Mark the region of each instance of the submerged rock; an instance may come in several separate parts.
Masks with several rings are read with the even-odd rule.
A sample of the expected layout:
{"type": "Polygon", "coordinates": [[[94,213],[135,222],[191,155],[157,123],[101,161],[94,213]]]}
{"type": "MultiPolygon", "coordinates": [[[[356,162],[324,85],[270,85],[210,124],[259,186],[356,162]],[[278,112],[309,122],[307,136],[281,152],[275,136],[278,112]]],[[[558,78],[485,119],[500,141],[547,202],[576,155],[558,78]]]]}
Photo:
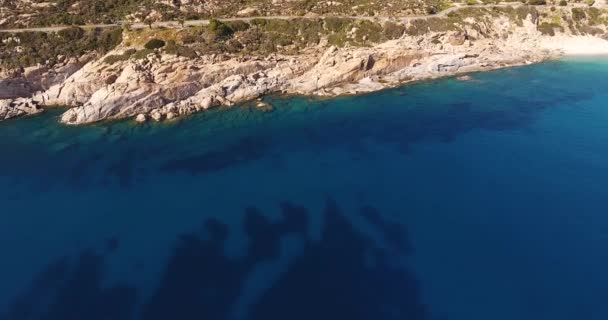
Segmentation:
{"type": "Polygon", "coordinates": [[[267,112],[272,112],[274,109],[274,107],[270,104],[260,100],[259,99],[256,103],[256,108],[261,111],[266,113],[267,112]]]}
{"type": "Polygon", "coordinates": [[[462,81],[471,81],[474,79],[469,75],[462,75],[464,76],[460,76],[456,78],[457,80],[462,81]]]}

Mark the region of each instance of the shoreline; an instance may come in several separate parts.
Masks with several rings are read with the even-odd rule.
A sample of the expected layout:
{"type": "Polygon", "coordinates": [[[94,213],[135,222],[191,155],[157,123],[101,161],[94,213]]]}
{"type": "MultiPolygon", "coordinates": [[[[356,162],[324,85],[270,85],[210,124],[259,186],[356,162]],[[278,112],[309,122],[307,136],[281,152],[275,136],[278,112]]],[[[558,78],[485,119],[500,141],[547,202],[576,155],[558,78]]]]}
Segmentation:
{"type": "MultiPolygon", "coordinates": [[[[470,70],[444,75],[407,81],[371,91],[364,91],[356,93],[346,93],[335,95],[304,94],[280,92],[271,92],[253,99],[236,102],[231,106],[219,106],[212,109],[241,107],[249,105],[252,110],[257,110],[261,113],[269,112],[260,110],[255,106],[257,100],[262,101],[274,108],[274,105],[264,99],[272,97],[288,100],[294,98],[309,99],[315,101],[323,101],[343,98],[363,96],[381,93],[387,91],[427,82],[440,81],[451,79],[458,81],[469,82],[475,82],[475,78],[469,79],[457,79],[460,77],[465,77],[477,74],[514,68],[518,68],[546,63],[554,62],[571,58],[591,59],[595,57],[600,58],[605,58],[608,63],[608,52],[599,54],[566,54],[550,57],[546,59],[534,62],[525,62],[491,68],[483,68],[476,70],[470,70]]],[[[83,124],[76,126],[63,123],[60,120],[63,113],[73,107],[65,105],[49,105],[44,108],[55,112],[54,118],[58,120],[57,124],[61,126],[72,127],[82,127],[111,125],[117,123],[131,123],[135,126],[142,125],[132,118],[118,118],[83,124]]],[[[188,117],[197,114],[193,113],[188,116],[178,117],[162,121],[146,121],[146,123],[157,125],[167,125],[181,121],[188,121],[188,117]]],[[[30,117],[38,115],[38,113],[27,115],[23,117],[30,117]]],[[[9,120],[18,121],[20,119],[15,118],[9,120]]]]}
{"type": "MultiPolygon", "coordinates": [[[[475,66],[471,66],[467,69],[458,71],[451,73],[406,80],[396,83],[382,84],[382,87],[377,87],[367,90],[363,90],[355,92],[345,90],[337,94],[324,92],[321,94],[318,92],[306,94],[280,91],[270,92],[264,94],[253,98],[234,102],[230,105],[221,105],[213,108],[231,108],[235,106],[241,106],[245,104],[255,104],[256,100],[263,100],[265,97],[276,96],[286,99],[295,98],[306,98],[316,100],[329,100],[344,97],[354,97],[367,95],[426,82],[437,81],[453,78],[459,81],[468,81],[456,79],[459,77],[511,68],[517,68],[559,60],[570,57],[574,58],[579,57],[583,58],[600,57],[604,57],[608,58],[608,52],[605,53],[589,55],[567,54],[563,54],[547,57],[537,61],[530,61],[526,60],[510,64],[487,67],[475,66]]],[[[139,122],[133,118],[111,118],[95,122],[80,124],[85,126],[126,121],[130,121],[139,122]]],[[[50,105],[45,105],[43,109],[61,110],[62,108],[64,113],[74,108],[66,104],[52,104],[50,105]]],[[[343,83],[330,89],[333,90],[355,85],[354,83],[343,83]]],[[[161,122],[174,122],[171,120],[184,120],[188,115],[167,119],[161,122]]],[[[58,121],[60,125],[74,126],[63,122],[58,121]]],[[[40,112],[36,112],[25,116],[35,116],[40,112]]],[[[61,120],[62,116],[60,113],[58,120],[61,120]]],[[[322,91],[327,89],[321,89],[322,91]]]]}
{"type": "MultiPolygon", "coordinates": [[[[0,100],[0,120],[42,112],[45,108],[60,105],[69,106],[59,120],[66,125],[81,125],[120,119],[133,119],[137,122],[156,121],[168,121],[218,107],[229,107],[275,94],[286,96],[305,96],[315,98],[332,98],[367,94],[420,82],[452,77],[460,77],[482,72],[529,65],[552,60],[580,57],[608,56],[608,40],[594,36],[552,31],[540,26],[541,15],[536,8],[520,7],[513,11],[481,12],[482,16],[462,18],[465,27],[447,31],[424,31],[432,25],[421,26],[418,35],[403,34],[395,39],[376,42],[372,46],[330,45],[327,38],[313,46],[303,48],[293,54],[276,52],[265,55],[247,54],[219,54],[209,53],[186,57],[170,53],[161,48],[146,51],[134,58],[133,53],[142,51],[143,43],[132,43],[138,35],[127,34],[122,43],[104,55],[88,54],[85,61],[72,60],[64,62],[59,68],[73,72],[53,77],[55,83],[47,83],[46,90],[35,93],[29,98],[0,100]]],[[[51,68],[48,73],[57,74],[51,68]]]]}
{"type": "MultiPolygon", "coordinates": [[[[474,82],[475,79],[463,80],[457,78],[471,75],[513,68],[518,68],[540,64],[559,60],[570,57],[604,57],[608,59],[608,53],[600,55],[565,55],[557,56],[534,62],[523,62],[510,65],[500,66],[489,68],[482,68],[475,70],[470,70],[443,75],[406,81],[374,90],[355,93],[344,93],[335,95],[303,94],[283,92],[270,92],[261,96],[247,100],[239,101],[230,106],[219,106],[212,108],[215,109],[241,107],[247,105],[251,105],[251,109],[259,110],[255,105],[257,100],[262,101],[274,107],[271,103],[265,101],[265,98],[272,97],[276,97],[287,100],[294,98],[298,98],[309,99],[315,101],[323,101],[341,98],[356,97],[381,93],[387,91],[427,82],[440,81],[451,79],[466,82],[474,82]]],[[[56,118],[58,125],[70,127],[82,127],[110,125],[110,124],[128,122],[134,125],[142,125],[132,118],[115,118],[89,123],[81,124],[76,126],[60,122],[62,114],[73,107],[66,105],[48,105],[43,109],[57,112],[56,118]]],[[[187,121],[189,117],[198,113],[192,113],[192,114],[162,121],[147,121],[145,122],[158,125],[175,123],[179,121],[187,121]]],[[[34,114],[26,115],[23,117],[31,117],[39,114],[34,114]]],[[[268,111],[258,110],[263,114],[268,111]]],[[[15,118],[9,120],[18,121],[19,119],[15,118]]]]}

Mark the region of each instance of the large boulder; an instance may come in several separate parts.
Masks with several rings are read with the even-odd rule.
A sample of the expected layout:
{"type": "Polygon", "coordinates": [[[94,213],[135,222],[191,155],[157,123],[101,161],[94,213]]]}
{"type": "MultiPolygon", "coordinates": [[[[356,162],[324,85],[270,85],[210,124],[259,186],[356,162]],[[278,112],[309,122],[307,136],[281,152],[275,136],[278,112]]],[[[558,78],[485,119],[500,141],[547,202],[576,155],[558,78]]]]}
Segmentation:
{"type": "Polygon", "coordinates": [[[43,110],[38,103],[31,99],[21,98],[13,100],[8,99],[0,100],[0,121],[5,120],[16,117],[35,114],[42,112],[43,110]]]}

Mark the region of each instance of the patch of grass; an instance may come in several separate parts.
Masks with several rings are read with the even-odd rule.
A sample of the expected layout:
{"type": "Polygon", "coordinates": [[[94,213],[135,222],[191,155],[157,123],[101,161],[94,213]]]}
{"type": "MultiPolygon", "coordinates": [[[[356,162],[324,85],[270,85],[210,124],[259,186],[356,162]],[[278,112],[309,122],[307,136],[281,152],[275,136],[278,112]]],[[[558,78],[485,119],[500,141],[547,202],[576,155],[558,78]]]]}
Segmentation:
{"type": "Polygon", "coordinates": [[[564,29],[562,26],[557,24],[544,22],[538,26],[538,30],[544,35],[548,35],[553,36],[555,35],[555,30],[560,30],[562,33],[564,29]]]}
{"type": "Polygon", "coordinates": [[[530,5],[545,5],[547,4],[546,0],[529,0],[528,3],[530,5]]]}
{"type": "Polygon", "coordinates": [[[573,8],[571,9],[572,15],[572,17],[575,22],[579,22],[583,20],[587,17],[584,10],[581,8],[573,8]]]}
{"type": "Polygon", "coordinates": [[[147,49],[141,49],[143,50],[139,50],[132,55],[131,57],[136,60],[141,60],[146,58],[151,54],[157,54],[155,50],[147,49]]]}
{"type": "Polygon", "coordinates": [[[137,50],[133,49],[129,49],[122,53],[124,54],[116,55],[111,55],[107,56],[104,60],[104,63],[111,64],[113,64],[120,61],[125,61],[129,59],[137,50]]]}
{"type": "Polygon", "coordinates": [[[193,59],[198,57],[198,55],[195,50],[194,50],[189,47],[177,44],[174,41],[168,42],[164,50],[165,53],[175,55],[179,57],[184,57],[193,59]]]}

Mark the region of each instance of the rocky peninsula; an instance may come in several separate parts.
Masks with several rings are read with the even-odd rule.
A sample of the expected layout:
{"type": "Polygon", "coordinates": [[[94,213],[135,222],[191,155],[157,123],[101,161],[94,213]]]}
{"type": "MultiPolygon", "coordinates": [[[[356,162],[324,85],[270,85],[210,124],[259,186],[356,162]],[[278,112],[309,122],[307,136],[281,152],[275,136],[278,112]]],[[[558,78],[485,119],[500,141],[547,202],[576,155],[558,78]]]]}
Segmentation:
{"type": "MultiPolygon", "coordinates": [[[[409,18],[377,18],[364,19],[309,16],[277,21],[254,19],[229,23],[216,20],[205,26],[182,26],[124,30],[119,43],[107,52],[92,50],[76,57],[59,57],[52,65],[44,64],[18,69],[5,67],[0,74],[0,120],[38,113],[55,106],[69,106],[59,121],[69,125],[89,124],[99,121],[132,118],[138,121],[166,121],[216,107],[226,107],[272,94],[323,96],[353,95],[385,89],[409,82],[540,62],[567,54],[607,54],[608,12],[601,7],[577,6],[532,6],[518,3],[492,6],[461,6],[441,15],[409,18]]],[[[15,33],[9,41],[19,41],[20,34],[15,33]]]]}

